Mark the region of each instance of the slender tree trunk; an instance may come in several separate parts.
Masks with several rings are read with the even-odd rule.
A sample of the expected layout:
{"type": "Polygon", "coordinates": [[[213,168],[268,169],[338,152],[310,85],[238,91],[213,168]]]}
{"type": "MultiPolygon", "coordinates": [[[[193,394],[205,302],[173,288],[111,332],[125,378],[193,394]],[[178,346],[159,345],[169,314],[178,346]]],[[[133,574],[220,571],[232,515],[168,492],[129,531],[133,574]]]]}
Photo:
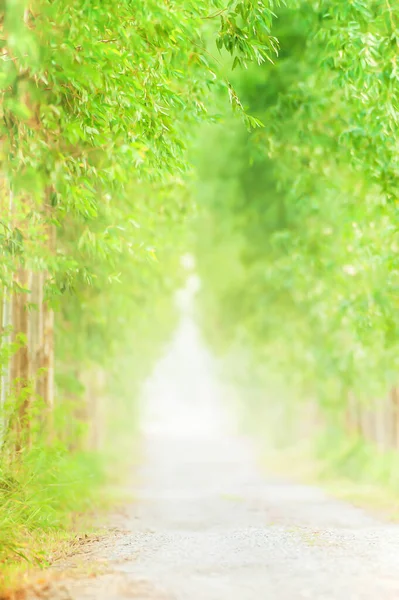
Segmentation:
{"type": "Polygon", "coordinates": [[[387,417],[388,407],[387,396],[376,400],[373,404],[373,410],[375,433],[375,441],[379,449],[383,451],[389,447],[387,432],[387,417]]]}
{"type": "Polygon", "coordinates": [[[96,451],[100,450],[103,445],[104,425],[104,401],[106,382],[106,378],[104,370],[100,367],[96,367],[91,370],[89,385],[90,393],[87,399],[88,407],[88,415],[90,428],[89,449],[96,451]]]}
{"type": "Polygon", "coordinates": [[[43,398],[47,407],[51,410],[54,405],[54,313],[46,301],[43,306],[43,347],[42,362],[41,366],[44,370],[42,386],[42,390],[43,398]]]}
{"type": "MultiPolygon", "coordinates": [[[[36,281],[34,294],[36,299],[37,311],[35,322],[34,320],[35,333],[34,333],[36,342],[34,347],[35,367],[37,373],[39,368],[41,368],[43,361],[43,347],[44,343],[43,339],[44,335],[43,316],[43,306],[44,302],[43,298],[44,292],[44,272],[38,272],[36,276],[36,281]]],[[[39,374],[36,378],[36,394],[42,398],[44,397],[43,386],[43,375],[39,374]]]]}
{"type": "MultiPolygon", "coordinates": [[[[42,329],[42,358],[40,366],[44,369],[44,373],[42,383],[42,396],[50,412],[53,408],[54,404],[54,326],[55,322],[54,317],[54,313],[48,301],[43,298],[42,329]]],[[[56,237],[55,227],[52,223],[48,225],[48,247],[51,254],[55,252],[56,237]]],[[[46,274],[44,284],[48,279],[48,274],[46,274]]]]}
{"type": "Polygon", "coordinates": [[[365,410],[354,394],[354,393],[350,391],[347,398],[346,423],[347,430],[350,434],[361,435],[362,433],[362,411],[365,410]]]}
{"type": "MultiPolygon", "coordinates": [[[[54,387],[54,312],[48,300],[46,300],[46,284],[49,279],[49,272],[40,272],[37,278],[37,292],[36,290],[38,304],[37,319],[37,331],[36,370],[40,369],[40,375],[37,379],[36,388],[36,393],[43,399],[45,406],[45,411],[44,418],[49,439],[52,439],[54,433],[53,418],[54,398],[55,394],[54,387]]],[[[52,223],[48,223],[46,228],[47,238],[47,249],[50,257],[55,253],[56,239],[56,234],[55,227],[52,223]]],[[[50,215],[50,206],[46,204],[46,213],[50,215]]]]}
{"type": "MultiPolygon", "coordinates": [[[[6,401],[10,392],[11,376],[11,364],[9,360],[8,363],[3,365],[1,374],[0,417],[0,445],[3,443],[7,427],[5,409],[6,401]]],[[[2,345],[6,347],[10,345],[11,341],[11,335],[10,330],[12,323],[12,304],[10,296],[7,289],[4,287],[2,302],[2,337],[1,341],[2,345]]]]}
{"type": "MultiPolygon", "coordinates": [[[[5,409],[6,400],[10,392],[11,382],[12,377],[11,372],[11,363],[9,360],[8,363],[2,366],[0,385],[0,444],[3,443],[7,428],[5,409]]],[[[11,331],[13,320],[12,305],[13,307],[12,299],[10,291],[4,286],[2,297],[1,331],[2,335],[1,341],[2,345],[6,347],[10,345],[12,340],[11,331]]],[[[13,211],[13,205],[14,201],[13,194],[6,183],[4,183],[4,195],[1,205],[6,212],[8,207],[10,217],[13,211]],[[7,188],[8,190],[8,199],[7,196],[7,188]]]]}
{"type": "MultiPolygon", "coordinates": [[[[27,293],[16,290],[13,294],[13,341],[19,344],[19,348],[12,357],[11,366],[11,376],[13,383],[15,396],[17,403],[15,416],[16,428],[16,450],[20,451],[24,443],[29,443],[30,439],[30,430],[29,411],[31,399],[29,391],[29,375],[30,371],[28,346],[27,342],[28,338],[28,297],[27,293]]],[[[28,271],[24,268],[20,266],[17,276],[17,282],[22,288],[27,288],[28,282],[28,271]]]]}
{"type": "Polygon", "coordinates": [[[29,287],[30,291],[29,300],[31,304],[28,321],[28,346],[30,369],[29,377],[31,381],[35,380],[38,366],[37,360],[37,356],[39,344],[38,333],[38,312],[39,308],[38,301],[38,273],[30,272],[30,283],[29,287]]]}
{"type": "Polygon", "coordinates": [[[398,389],[396,386],[391,389],[392,416],[392,425],[391,429],[392,433],[392,444],[393,448],[399,449],[399,394],[398,389]]]}
{"type": "Polygon", "coordinates": [[[360,421],[361,433],[364,440],[368,442],[371,442],[375,440],[375,426],[374,428],[375,421],[373,412],[370,403],[365,403],[363,400],[360,405],[360,421]]]}

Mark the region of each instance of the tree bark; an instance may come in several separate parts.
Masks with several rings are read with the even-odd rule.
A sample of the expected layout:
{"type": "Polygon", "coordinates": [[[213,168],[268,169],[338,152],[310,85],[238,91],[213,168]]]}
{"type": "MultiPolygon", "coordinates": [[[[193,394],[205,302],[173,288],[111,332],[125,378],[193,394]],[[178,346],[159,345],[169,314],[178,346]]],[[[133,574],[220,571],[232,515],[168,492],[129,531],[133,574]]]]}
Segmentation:
{"type": "MultiPolygon", "coordinates": [[[[16,425],[16,450],[20,451],[25,443],[30,444],[30,428],[29,411],[31,400],[31,395],[29,389],[29,373],[30,373],[28,348],[27,342],[28,338],[28,296],[26,292],[22,292],[16,289],[13,294],[12,306],[13,322],[13,329],[12,340],[19,346],[17,350],[14,354],[11,361],[11,378],[13,383],[16,402],[16,408],[14,417],[16,425]]],[[[17,274],[16,283],[23,288],[27,288],[28,282],[28,273],[25,268],[20,267],[17,274]]]]}
{"type": "MultiPolygon", "coordinates": [[[[40,322],[42,343],[41,348],[41,358],[39,366],[43,371],[41,379],[41,395],[44,401],[47,411],[47,421],[50,438],[53,434],[53,419],[52,415],[54,404],[55,389],[54,382],[54,373],[55,369],[54,360],[54,327],[55,323],[54,312],[49,302],[45,297],[46,293],[45,286],[49,279],[49,275],[47,271],[43,276],[41,292],[41,304],[42,310],[40,322]]],[[[47,244],[50,256],[55,253],[56,241],[56,233],[55,226],[50,222],[47,227],[47,244]]]]}

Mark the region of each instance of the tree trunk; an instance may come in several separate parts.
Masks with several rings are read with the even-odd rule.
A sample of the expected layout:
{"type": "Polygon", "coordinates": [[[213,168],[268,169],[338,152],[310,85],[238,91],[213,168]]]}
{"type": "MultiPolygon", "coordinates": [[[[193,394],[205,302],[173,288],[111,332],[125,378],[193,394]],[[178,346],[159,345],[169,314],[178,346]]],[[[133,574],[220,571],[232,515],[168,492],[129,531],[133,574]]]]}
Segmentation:
{"type": "MultiPolygon", "coordinates": [[[[2,365],[1,378],[0,387],[1,385],[0,396],[0,445],[3,443],[7,426],[5,408],[6,402],[10,392],[11,378],[11,364],[9,360],[7,363],[2,365]]],[[[10,330],[12,323],[12,304],[10,296],[7,289],[3,289],[2,306],[2,335],[1,342],[4,348],[11,344],[11,335],[10,330]]]]}
{"type": "MultiPolygon", "coordinates": [[[[43,277],[43,282],[41,294],[42,305],[41,332],[42,339],[41,352],[41,360],[39,366],[43,371],[41,386],[41,395],[45,403],[47,410],[47,419],[50,437],[52,436],[53,424],[52,413],[54,405],[54,343],[54,327],[55,321],[54,316],[54,312],[49,302],[45,297],[46,292],[45,285],[49,278],[48,271],[43,277]]],[[[50,256],[55,253],[56,242],[56,233],[55,226],[49,222],[47,229],[47,243],[50,256]]]]}
{"type": "Polygon", "coordinates": [[[393,448],[399,449],[399,394],[398,389],[396,386],[391,389],[392,416],[392,444],[393,448]]]}
{"type": "Polygon", "coordinates": [[[359,404],[353,392],[349,392],[347,398],[347,407],[345,417],[347,433],[359,435],[361,432],[361,428],[360,417],[359,413],[360,409],[359,404]]]}
{"type": "MultiPolygon", "coordinates": [[[[19,345],[17,350],[14,354],[11,361],[11,377],[13,384],[15,397],[17,403],[14,417],[16,425],[16,450],[20,451],[25,443],[29,445],[30,439],[30,430],[29,411],[31,400],[31,395],[29,389],[29,373],[30,373],[28,348],[27,342],[28,338],[28,296],[26,292],[21,292],[17,289],[13,294],[12,308],[13,320],[13,341],[19,345]]],[[[28,281],[28,273],[25,268],[20,267],[17,274],[16,283],[22,287],[27,289],[28,281]]]]}
{"type": "MultiPolygon", "coordinates": [[[[10,393],[12,377],[11,370],[11,362],[7,360],[7,364],[1,365],[0,394],[0,444],[4,443],[7,427],[5,409],[6,401],[10,393]]],[[[1,343],[4,347],[10,346],[12,340],[11,331],[13,316],[12,308],[13,304],[10,290],[4,287],[2,297],[1,332],[2,336],[1,343]]],[[[9,211],[10,219],[12,214],[14,201],[13,194],[7,183],[3,181],[1,201],[0,207],[6,212],[9,211]]]]}

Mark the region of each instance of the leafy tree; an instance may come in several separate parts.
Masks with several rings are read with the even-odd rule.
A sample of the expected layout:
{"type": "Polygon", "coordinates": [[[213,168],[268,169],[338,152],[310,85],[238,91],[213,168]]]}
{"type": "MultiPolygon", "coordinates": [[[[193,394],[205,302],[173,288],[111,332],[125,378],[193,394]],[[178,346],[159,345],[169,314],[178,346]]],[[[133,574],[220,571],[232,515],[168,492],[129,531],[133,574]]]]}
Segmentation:
{"type": "MultiPolygon", "coordinates": [[[[216,159],[209,146],[200,161],[200,203],[204,203],[203,221],[213,253],[203,258],[207,313],[214,315],[210,330],[218,329],[230,343],[246,344],[258,357],[257,362],[282,375],[297,392],[300,387],[303,396],[317,398],[331,420],[348,412],[348,397],[353,394],[362,402],[384,396],[397,382],[398,363],[396,294],[397,290],[397,106],[398,9],[388,1],[345,3],[332,0],[314,3],[298,2],[279,12],[275,30],[282,50],[274,65],[269,64],[238,76],[236,86],[243,101],[265,126],[249,135],[235,125],[235,136],[220,128],[217,145],[227,150],[216,159]],[[209,171],[209,160],[218,165],[209,171]]],[[[395,406],[391,406],[388,420],[395,421],[395,406]]],[[[387,445],[392,443],[391,434],[387,432],[387,445]]]]}
{"type": "MultiPolygon", "coordinates": [[[[256,123],[246,114],[224,70],[225,55],[233,68],[255,62],[260,64],[274,56],[277,43],[271,32],[275,1],[230,0],[171,1],[107,0],[0,0],[2,42],[0,80],[1,107],[0,250],[1,342],[1,441],[0,470],[13,473],[17,468],[22,482],[24,467],[35,473],[44,455],[50,479],[63,472],[68,449],[77,453],[87,445],[87,428],[96,430],[91,438],[99,439],[96,398],[105,400],[107,421],[122,421],[129,404],[120,405],[123,396],[131,400],[174,323],[172,295],[181,278],[179,256],[187,238],[188,222],[196,210],[185,181],[190,168],[186,149],[198,123],[217,119],[209,107],[213,88],[221,90],[249,126],[256,123]]],[[[28,502],[26,515],[16,511],[25,532],[37,510],[28,502]]],[[[11,516],[0,508],[0,524],[9,533],[11,516]]],[[[9,500],[14,507],[25,502],[18,493],[9,500]]],[[[11,545],[17,551],[22,541],[17,530],[11,545]]],[[[0,539],[0,557],[8,547],[0,539]]],[[[62,501],[55,512],[62,515],[62,501]]]]}

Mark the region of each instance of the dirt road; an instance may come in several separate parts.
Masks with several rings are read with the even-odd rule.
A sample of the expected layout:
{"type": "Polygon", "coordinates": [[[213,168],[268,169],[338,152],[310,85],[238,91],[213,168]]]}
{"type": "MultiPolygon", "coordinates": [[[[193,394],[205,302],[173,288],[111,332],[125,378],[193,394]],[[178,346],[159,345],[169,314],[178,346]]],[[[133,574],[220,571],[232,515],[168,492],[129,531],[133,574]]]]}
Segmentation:
{"type": "MultiPolygon", "coordinates": [[[[121,515],[117,516],[107,538],[89,546],[84,557],[87,564],[101,565],[100,575],[70,581],[49,591],[49,598],[72,598],[76,600],[122,600],[130,598],[153,600],[289,600],[306,599],[356,600],[399,599],[399,526],[379,522],[354,507],[328,498],[318,489],[267,478],[258,464],[256,452],[249,441],[239,436],[221,401],[222,394],[214,374],[213,362],[203,346],[190,317],[186,315],[164,360],[160,362],[147,388],[144,400],[143,437],[143,464],[135,492],[137,500],[121,515]]],[[[82,557],[76,556],[72,562],[79,563],[82,557]]]]}

